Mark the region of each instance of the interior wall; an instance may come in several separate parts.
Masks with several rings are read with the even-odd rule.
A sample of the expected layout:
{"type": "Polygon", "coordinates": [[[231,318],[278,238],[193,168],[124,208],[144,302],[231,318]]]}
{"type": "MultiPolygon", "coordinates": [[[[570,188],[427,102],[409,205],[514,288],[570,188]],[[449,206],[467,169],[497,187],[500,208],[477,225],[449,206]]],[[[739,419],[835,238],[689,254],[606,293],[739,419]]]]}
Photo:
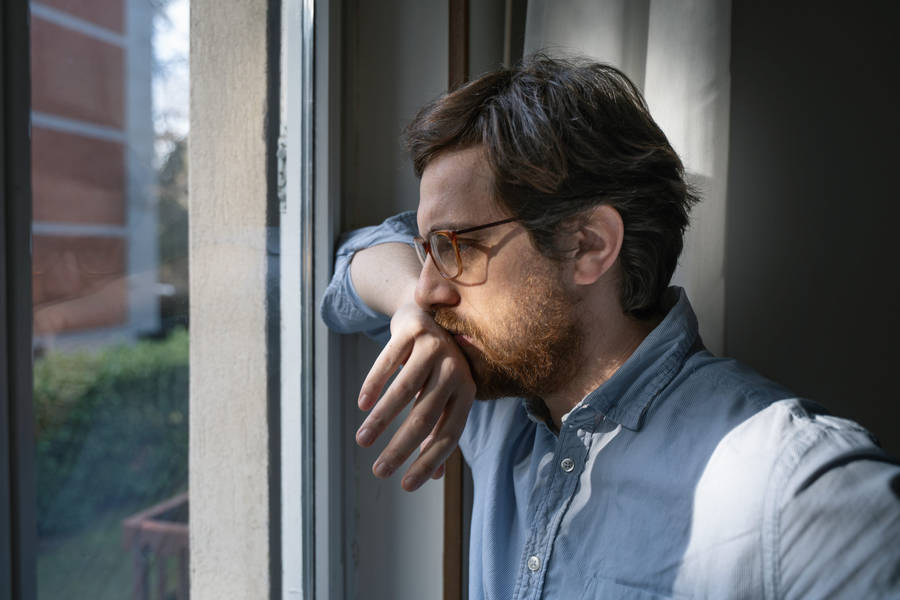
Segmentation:
{"type": "MultiPolygon", "coordinates": [[[[386,0],[382,2],[351,0],[344,4],[344,75],[343,90],[342,231],[378,223],[394,213],[417,208],[418,184],[400,141],[401,131],[420,106],[447,89],[448,12],[446,0],[386,0]]],[[[442,591],[443,481],[430,481],[412,495],[400,489],[400,479],[409,462],[387,481],[372,476],[371,466],[396,429],[392,428],[371,449],[358,448],[353,437],[365,414],[355,408],[359,388],[381,347],[360,335],[342,339],[344,423],[346,490],[345,525],[347,542],[345,597],[379,600],[402,598],[439,599],[442,591]]]]}
{"type": "Polygon", "coordinates": [[[418,201],[418,184],[400,141],[401,131],[422,105],[445,91],[447,84],[448,43],[447,2],[443,0],[387,0],[375,3],[362,0],[348,0],[345,10],[345,84],[343,220],[345,230],[376,223],[397,212],[415,209],[418,201]]]}
{"type": "MultiPolygon", "coordinates": [[[[344,4],[342,156],[342,231],[382,222],[384,218],[404,210],[415,210],[418,203],[418,183],[399,136],[420,107],[446,90],[448,77],[448,3],[444,0],[390,0],[378,3],[350,0],[344,4]]],[[[441,599],[443,588],[443,481],[430,481],[412,495],[400,489],[400,477],[406,466],[387,482],[374,478],[370,467],[395,429],[390,430],[373,448],[361,449],[354,444],[354,434],[365,415],[354,408],[359,387],[381,347],[360,335],[342,339],[343,401],[347,409],[344,422],[347,505],[345,509],[348,546],[346,596],[350,598],[383,599],[410,598],[441,599]]],[[[499,67],[502,62],[505,0],[470,2],[470,34],[469,69],[472,76],[499,67]]]]}
{"type": "MultiPolygon", "coordinates": [[[[469,79],[476,79],[483,74],[497,70],[503,66],[504,50],[505,39],[503,34],[506,23],[506,0],[482,0],[469,3],[469,79]]],[[[520,48],[516,55],[522,54],[520,48]]]]}
{"type": "Polygon", "coordinates": [[[677,2],[651,2],[648,18],[644,94],[651,113],[682,160],[688,180],[702,199],[690,212],[690,224],[684,238],[684,247],[671,283],[685,289],[698,319],[701,337],[706,347],[714,354],[721,355],[724,347],[725,280],[724,275],[725,221],[727,210],[729,95],[730,3],[717,0],[684,0],[677,2]]]}
{"type": "Polygon", "coordinates": [[[647,55],[647,40],[650,0],[528,0],[525,30],[525,54],[541,51],[554,56],[583,55],[614,65],[624,71],[639,88],[643,90],[647,55]]]}
{"type": "Polygon", "coordinates": [[[859,9],[834,0],[774,4],[736,0],[733,4],[731,122],[726,290],[726,351],[804,396],[817,400],[838,415],[853,417],[875,433],[893,454],[900,455],[900,415],[892,376],[900,355],[896,343],[900,333],[900,283],[896,274],[898,216],[896,182],[900,120],[894,90],[900,64],[894,41],[898,12],[895,2],[872,2],[859,9]]]}

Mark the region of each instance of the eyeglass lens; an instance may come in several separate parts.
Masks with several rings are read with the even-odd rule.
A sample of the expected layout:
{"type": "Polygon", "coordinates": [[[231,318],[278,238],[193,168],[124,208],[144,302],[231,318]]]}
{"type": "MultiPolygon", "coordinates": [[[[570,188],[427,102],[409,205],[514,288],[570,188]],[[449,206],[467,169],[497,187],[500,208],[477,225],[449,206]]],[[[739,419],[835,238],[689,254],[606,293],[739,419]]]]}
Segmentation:
{"type": "Polygon", "coordinates": [[[414,240],[414,244],[416,252],[419,259],[423,266],[427,259],[427,252],[425,248],[425,241],[421,238],[416,237],[414,240]]]}
{"type": "Polygon", "coordinates": [[[431,249],[440,271],[446,276],[451,278],[456,277],[459,273],[459,267],[457,260],[456,251],[451,240],[448,236],[438,233],[434,233],[430,236],[431,249]]]}

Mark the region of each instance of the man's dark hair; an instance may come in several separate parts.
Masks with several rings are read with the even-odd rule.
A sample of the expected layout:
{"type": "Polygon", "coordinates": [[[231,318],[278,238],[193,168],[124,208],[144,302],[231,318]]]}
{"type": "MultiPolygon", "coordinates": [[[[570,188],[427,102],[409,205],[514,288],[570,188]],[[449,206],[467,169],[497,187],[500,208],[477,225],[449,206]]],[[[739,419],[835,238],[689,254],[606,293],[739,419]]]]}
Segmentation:
{"type": "Polygon", "coordinates": [[[578,59],[555,59],[539,54],[526,58],[519,66],[487,74],[441,97],[422,108],[403,134],[418,178],[432,160],[442,153],[481,145],[493,175],[494,197],[528,230],[539,253],[558,260],[573,253],[565,244],[567,237],[595,205],[608,204],[617,209],[624,222],[624,238],[620,254],[622,272],[621,301],[624,312],[643,319],[660,311],[660,302],[681,254],[690,207],[698,200],[685,180],[682,163],[653,119],[640,92],[624,74],[614,67],[578,59]]]}

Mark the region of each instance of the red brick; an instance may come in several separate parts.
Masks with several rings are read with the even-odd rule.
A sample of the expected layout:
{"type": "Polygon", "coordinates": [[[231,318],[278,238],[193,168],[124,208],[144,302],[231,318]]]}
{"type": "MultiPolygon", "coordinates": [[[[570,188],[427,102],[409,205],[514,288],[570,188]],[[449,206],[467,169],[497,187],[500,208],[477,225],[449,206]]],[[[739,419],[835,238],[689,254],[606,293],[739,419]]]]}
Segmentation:
{"type": "Polygon", "coordinates": [[[124,49],[67,29],[35,17],[32,20],[31,42],[32,60],[32,106],[35,110],[76,120],[122,129],[124,124],[124,49]]]}
{"type": "Polygon", "coordinates": [[[125,225],[125,158],[123,144],[34,127],[32,139],[32,156],[33,218],[37,221],[121,225],[125,225]]]}
{"type": "Polygon", "coordinates": [[[34,332],[39,335],[118,325],[127,322],[127,289],[125,275],[126,253],[126,240],[118,238],[35,235],[33,239],[33,292],[34,332]]]}
{"type": "Polygon", "coordinates": [[[56,9],[73,16],[119,33],[124,33],[124,0],[41,0],[42,4],[56,9]]]}

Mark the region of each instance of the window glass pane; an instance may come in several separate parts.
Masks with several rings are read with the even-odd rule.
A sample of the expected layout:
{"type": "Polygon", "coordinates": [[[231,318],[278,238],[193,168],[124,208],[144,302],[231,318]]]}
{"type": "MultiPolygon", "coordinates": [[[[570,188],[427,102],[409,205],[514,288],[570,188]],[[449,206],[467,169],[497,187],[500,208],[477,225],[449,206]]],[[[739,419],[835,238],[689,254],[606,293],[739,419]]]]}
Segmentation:
{"type": "Polygon", "coordinates": [[[188,585],[188,252],[187,248],[188,0],[44,0],[31,2],[34,376],[35,450],[37,472],[38,598],[186,598],[188,585]]]}

